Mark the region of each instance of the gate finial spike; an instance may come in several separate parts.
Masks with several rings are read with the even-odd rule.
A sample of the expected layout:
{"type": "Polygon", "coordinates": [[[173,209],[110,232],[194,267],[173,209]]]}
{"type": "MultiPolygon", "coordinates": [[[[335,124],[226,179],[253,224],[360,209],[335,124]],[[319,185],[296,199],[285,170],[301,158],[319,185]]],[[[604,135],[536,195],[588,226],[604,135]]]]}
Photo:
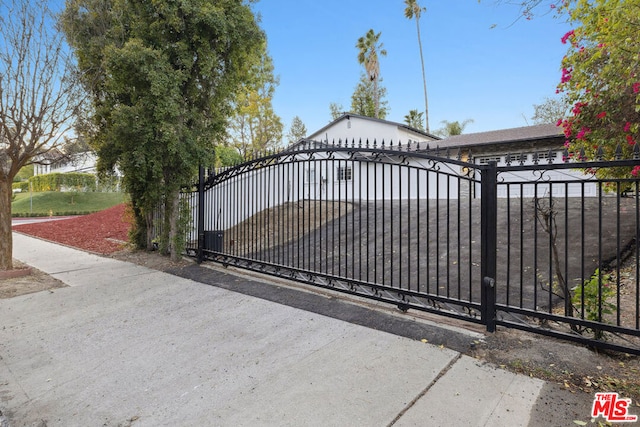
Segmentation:
{"type": "Polygon", "coordinates": [[[505,158],[506,164],[508,166],[510,166],[512,161],[512,156],[510,152],[508,152],[505,158]]]}
{"type": "Polygon", "coordinates": [[[633,151],[633,158],[637,160],[638,159],[640,159],[640,147],[638,143],[637,142],[634,146],[633,151]]]}
{"type": "Polygon", "coordinates": [[[373,148],[377,148],[377,142],[375,138],[374,137],[373,144],[373,148]]]}
{"type": "Polygon", "coordinates": [[[362,140],[363,139],[359,138],[358,147],[361,148],[362,148],[362,140]]]}
{"type": "Polygon", "coordinates": [[[569,153],[567,148],[565,147],[563,151],[563,161],[564,163],[568,163],[569,161],[569,153]]]}
{"type": "Polygon", "coordinates": [[[615,155],[615,160],[621,160],[622,158],[622,148],[620,144],[619,143],[616,147],[614,157],[615,155]]]}
{"type": "Polygon", "coordinates": [[[596,154],[596,156],[597,160],[601,161],[604,155],[604,153],[602,147],[598,147],[596,154]]]}

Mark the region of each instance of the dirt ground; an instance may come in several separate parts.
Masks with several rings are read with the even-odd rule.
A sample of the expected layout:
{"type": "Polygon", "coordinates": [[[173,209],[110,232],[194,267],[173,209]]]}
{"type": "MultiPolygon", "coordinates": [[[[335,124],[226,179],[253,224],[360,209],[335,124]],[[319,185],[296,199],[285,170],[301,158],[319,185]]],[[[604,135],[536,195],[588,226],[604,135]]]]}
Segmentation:
{"type": "MultiPolygon", "coordinates": [[[[4,279],[0,279],[0,299],[5,299],[36,292],[47,291],[53,292],[56,289],[66,287],[67,285],[43,272],[31,267],[31,273],[25,276],[14,278],[4,279]]],[[[28,266],[14,259],[14,268],[23,268],[28,266]]]]}

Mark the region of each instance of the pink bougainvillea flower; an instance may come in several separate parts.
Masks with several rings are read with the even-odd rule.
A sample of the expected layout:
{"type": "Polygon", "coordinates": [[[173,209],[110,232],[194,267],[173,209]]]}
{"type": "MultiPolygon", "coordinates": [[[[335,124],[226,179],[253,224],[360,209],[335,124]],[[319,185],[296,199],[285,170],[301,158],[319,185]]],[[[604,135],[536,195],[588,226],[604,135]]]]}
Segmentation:
{"type": "Polygon", "coordinates": [[[637,93],[640,92],[640,82],[637,82],[633,84],[633,93],[637,93]]]}
{"type": "Polygon", "coordinates": [[[561,126],[563,122],[563,121],[562,119],[558,119],[558,122],[557,120],[556,126],[561,126]]]}
{"type": "Polygon", "coordinates": [[[600,113],[597,116],[597,118],[601,119],[605,117],[606,117],[607,114],[606,111],[604,111],[600,113]]]}
{"type": "Polygon", "coordinates": [[[627,135],[626,138],[629,145],[635,145],[636,142],[635,141],[631,135],[627,135]]]}
{"type": "Polygon", "coordinates": [[[586,134],[590,132],[590,129],[585,127],[584,127],[580,129],[580,130],[576,135],[576,139],[580,140],[584,140],[586,135],[586,134]]]}
{"type": "Polygon", "coordinates": [[[624,132],[629,132],[631,127],[631,123],[630,122],[626,122],[624,129],[624,132]]]}
{"type": "Polygon", "coordinates": [[[574,30],[570,30],[561,38],[561,42],[564,44],[566,44],[568,39],[574,35],[575,34],[574,30]]]}
{"type": "Polygon", "coordinates": [[[635,166],[631,173],[634,177],[637,177],[640,173],[640,165],[636,166],[635,166]]]}

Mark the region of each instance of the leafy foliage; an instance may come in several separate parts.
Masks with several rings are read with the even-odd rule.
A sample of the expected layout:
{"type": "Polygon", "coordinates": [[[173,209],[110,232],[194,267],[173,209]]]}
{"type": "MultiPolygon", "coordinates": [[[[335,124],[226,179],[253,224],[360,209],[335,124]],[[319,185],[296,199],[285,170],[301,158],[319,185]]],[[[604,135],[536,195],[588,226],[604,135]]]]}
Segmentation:
{"type": "Polygon", "coordinates": [[[216,161],[215,165],[217,167],[232,166],[240,163],[244,160],[242,156],[235,147],[228,146],[222,145],[217,145],[215,148],[216,161]]]}
{"type": "MultiPolygon", "coordinates": [[[[366,34],[358,39],[356,46],[358,50],[358,60],[359,64],[363,65],[365,69],[366,77],[373,85],[373,89],[369,92],[373,96],[374,110],[373,115],[359,113],[354,110],[352,112],[376,118],[383,118],[386,113],[381,111],[384,107],[380,105],[381,93],[378,87],[378,83],[381,79],[380,74],[379,56],[386,56],[387,52],[383,47],[383,43],[379,41],[382,32],[375,33],[373,29],[369,29],[366,34]]],[[[356,90],[361,87],[365,79],[361,79],[361,83],[356,90]]],[[[352,98],[352,107],[353,105],[353,96],[352,98]]]]}
{"type": "Polygon", "coordinates": [[[404,118],[406,124],[411,127],[420,130],[424,130],[423,121],[423,112],[418,112],[417,108],[410,111],[404,118]]]}
{"type": "Polygon", "coordinates": [[[456,121],[450,121],[444,120],[442,121],[443,127],[435,132],[438,135],[444,137],[459,135],[463,133],[466,127],[469,123],[473,123],[474,119],[467,119],[462,122],[456,121]]]}
{"type": "Polygon", "coordinates": [[[62,189],[80,189],[84,191],[96,191],[96,176],[92,174],[82,173],[51,173],[49,174],[39,175],[29,178],[32,191],[38,192],[53,191],[59,191],[62,189]]]}
{"type": "Polygon", "coordinates": [[[364,116],[385,119],[389,110],[388,103],[385,99],[387,91],[383,86],[379,85],[377,80],[371,81],[365,74],[361,74],[361,78],[352,95],[351,108],[351,113],[358,114],[364,116]]]}
{"type": "MultiPolygon", "coordinates": [[[[603,316],[614,313],[616,309],[616,305],[609,300],[614,297],[616,293],[613,280],[610,274],[601,274],[599,269],[596,269],[590,279],[586,280],[582,286],[577,286],[574,290],[572,302],[576,307],[578,312],[583,312],[586,319],[592,321],[603,322],[603,316]]],[[[604,331],[595,329],[593,331],[595,339],[604,339],[604,331]]]]}
{"type": "Polygon", "coordinates": [[[336,120],[337,119],[343,115],[344,110],[342,105],[338,103],[332,102],[329,106],[331,116],[332,120],[336,120]]]}
{"type": "Polygon", "coordinates": [[[271,59],[266,50],[267,45],[263,44],[261,53],[256,59],[250,70],[250,78],[242,85],[235,103],[234,115],[231,121],[230,132],[233,140],[233,144],[244,158],[251,157],[257,153],[276,148],[281,142],[284,127],[280,118],[273,109],[272,102],[275,90],[279,83],[279,78],[274,75],[274,67],[271,59]]]}
{"type": "Polygon", "coordinates": [[[180,2],[132,2],[121,0],[68,0],[61,20],[62,26],[77,57],[85,87],[92,94],[91,123],[85,130],[99,157],[98,168],[104,172],[117,167],[124,173],[124,184],[131,197],[135,223],[135,244],[152,248],[153,210],[162,204],[171,216],[171,224],[162,232],[177,233],[178,209],[174,209],[179,189],[196,175],[199,164],[211,164],[213,160],[213,146],[223,133],[232,110],[232,103],[242,83],[248,79],[249,67],[260,53],[265,38],[248,5],[238,0],[188,0],[180,2]]]}
{"type": "MultiPolygon", "coordinates": [[[[597,148],[602,148],[605,160],[616,158],[616,149],[619,145],[622,149],[619,154],[630,159],[634,147],[640,139],[640,41],[637,36],[640,23],[640,0],[600,0],[596,1],[574,0],[566,3],[563,7],[576,27],[562,37],[562,42],[568,45],[568,51],[562,62],[562,78],[558,90],[572,107],[571,112],[567,118],[558,122],[563,126],[572,157],[583,149],[588,160],[597,157],[597,148]]],[[[637,176],[640,171],[640,166],[616,173],[604,168],[598,171],[598,176],[637,176]]]]}
{"type": "Polygon", "coordinates": [[[300,118],[301,117],[295,116],[292,121],[290,129],[287,135],[287,137],[289,144],[295,143],[307,135],[307,131],[306,127],[300,118]]]}
{"type": "Polygon", "coordinates": [[[534,124],[545,124],[556,123],[566,117],[569,108],[565,100],[554,98],[545,98],[541,104],[534,104],[534,114],[532,117],[534,124]]]}

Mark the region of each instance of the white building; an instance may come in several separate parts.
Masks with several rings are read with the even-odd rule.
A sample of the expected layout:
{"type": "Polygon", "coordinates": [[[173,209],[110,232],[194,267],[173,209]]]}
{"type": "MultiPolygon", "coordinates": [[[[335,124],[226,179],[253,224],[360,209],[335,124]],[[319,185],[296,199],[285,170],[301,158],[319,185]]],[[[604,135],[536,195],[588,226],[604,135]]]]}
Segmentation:
{"type": "Polygon", "coordinates": [[[384,141],[386,146],[399,144],[403,145],[421,142],[429,142],[441,140],[436,136],[428,133],[408,126],[408,125],[370,117],[362,116],[350,113],[345,113],[340,117],[307,137],[310,140],[324,142],[330,144],[338,144],[339,141],[348,141],[350,145],[353,140],[357,146],[361,140],[363,147],[368,140],[370,145],[376,141],[378,147],[384,141]]]}
{"type": "Polygon", "coordinates": [[[34,175],[42,175],[52,173],[87,173],[96,174],[97,155],[91,151],[84,152],[68,155],[56,150],[52,150],[44,155],[40,156],[34,160],[34,175]]]}

